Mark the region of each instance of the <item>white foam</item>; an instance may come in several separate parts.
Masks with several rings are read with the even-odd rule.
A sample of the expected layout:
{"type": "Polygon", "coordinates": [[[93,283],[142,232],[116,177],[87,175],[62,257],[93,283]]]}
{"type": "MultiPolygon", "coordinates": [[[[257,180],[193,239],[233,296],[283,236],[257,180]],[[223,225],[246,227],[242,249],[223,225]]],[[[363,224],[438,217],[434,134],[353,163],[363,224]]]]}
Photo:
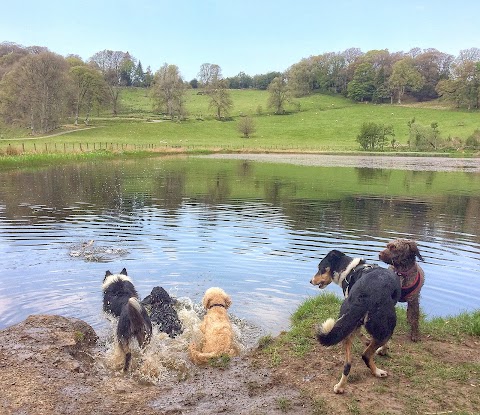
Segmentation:
{"type": "MultiPolygon", "coordinates": [[[[178,315],[183,327],[183,333],[172,339],[166,334],[158,331],[157,326],[153,326],[152,339],[143,352],[136,344],[132,348],[131,375],[142,381],[155,384],[168,380],[183,380],[198,369],[190,360],[188,354],[188,347],[191,342],[201,343],[202,335],[200,327],[205,311],[202,305],[193,303],[189,298],[180,298],[176,307],[178,315]]],[[[243,320],[230,315],[235,338],[240,350],[244,351],[255,344],[260,336],[260,331],[243,320]]],[[[112,335],[106,342],[106,350],[104,360],[107,369],[116,371],[121,369],[123,362],[121,354],[117,348],[115,339],[112,335]]],[[[116,326],[112,324],[112,329],[114,333],[116,326]]]]}

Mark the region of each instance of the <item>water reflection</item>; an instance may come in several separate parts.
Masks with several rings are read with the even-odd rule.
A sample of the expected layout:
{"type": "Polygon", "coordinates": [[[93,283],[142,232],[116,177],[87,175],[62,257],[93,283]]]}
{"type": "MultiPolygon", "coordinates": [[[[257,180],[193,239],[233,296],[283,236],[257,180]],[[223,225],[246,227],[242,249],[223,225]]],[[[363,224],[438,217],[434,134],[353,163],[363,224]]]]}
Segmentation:
{"type": "Polygon", "coordinates": [[[117,272],[125,266],[143,297],[156,285],[162,285],[175,296],[200,300],[206,288],[216,285],[223,287],[233,298],[232,313],[273,333],[288,328],[290,315],[304,299],[319,292],[308,284],[320,257],[334,247],[378,263],[378,253],[390,239],[407,236],[417,240],[425,260],[426,283],[422,291],[422,306],[427,316],[446,315],[479,308],[480,284],[471,282],[480,278],[480,182],[478,173],[379,169],[347,167],[343,168],[264,163],[241,160],[218,160],[191,158],[155,159],[88,162],[36,169],[0,173],[0,265],[2,269],[2,283],[0,287],[0,328],[22,320],[31,313],[55,313],[82,318],[99,330],[106,324],[101,312],[101,282],[106,269],[117,272]],[[96,248],[105,254],[97,261],[69,254],[82,243],[94,239],[96,248]]]}

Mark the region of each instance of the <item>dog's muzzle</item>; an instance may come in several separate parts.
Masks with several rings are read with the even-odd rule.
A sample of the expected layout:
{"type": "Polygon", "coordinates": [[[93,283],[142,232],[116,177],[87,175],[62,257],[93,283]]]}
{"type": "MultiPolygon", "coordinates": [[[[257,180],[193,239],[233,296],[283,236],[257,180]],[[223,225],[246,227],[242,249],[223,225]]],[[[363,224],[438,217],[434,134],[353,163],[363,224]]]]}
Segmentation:
{"type": "Polygon", "coordinates": [[[315,277],[310,280],[310,284],[315,285],[313,286],[318,286],[319,289],[321,289],[325,288],[328,284],[327,284],[324,282],[315,282],[315,277]]]}

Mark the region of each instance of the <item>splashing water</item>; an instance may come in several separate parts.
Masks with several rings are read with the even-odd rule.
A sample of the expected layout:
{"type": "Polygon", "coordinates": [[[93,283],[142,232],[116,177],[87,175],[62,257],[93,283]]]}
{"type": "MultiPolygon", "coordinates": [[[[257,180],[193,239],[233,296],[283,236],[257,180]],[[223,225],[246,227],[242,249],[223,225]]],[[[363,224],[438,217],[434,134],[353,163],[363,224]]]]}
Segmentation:
{"type": "MultiPolygon", "coordinates": [[[[197,304],[187,297],[177,299],[177,312],[183,328],[183,333],[171,339],[167,334],[159,331],[157,326],[153,325],[152,339],[143,351],[136,344],[132,351],[131,376],[137,378],[139,382],[150,384],[157,384],[169,380],[177,381],[186,379],[198,369],[191,361],[188,354],[188,347],[191,342],[200,343],[202,339],[200,327],[205,311],[201,304],[197,304]]],[[[262,330],[243,320],[233,315],[229,315],[232,325],[235,341],[242,353],[253,347],[257,343],[258,339],[262,334],[262,330]]],[[[105,369],[112,371],[121,370],[124,361],[114,336],[105,339],[105,345],[104,356],[101,360],[105,369]]],[[[110,319],[112,325],[111,330],[114,334],[116,328],[116,321],[110,319]]]]}

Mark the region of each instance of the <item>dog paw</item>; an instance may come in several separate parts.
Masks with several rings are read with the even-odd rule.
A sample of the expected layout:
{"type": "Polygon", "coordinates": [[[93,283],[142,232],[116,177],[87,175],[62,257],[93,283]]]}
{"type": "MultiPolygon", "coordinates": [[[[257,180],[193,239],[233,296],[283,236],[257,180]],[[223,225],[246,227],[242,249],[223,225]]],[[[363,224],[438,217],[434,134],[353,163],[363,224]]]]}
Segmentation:
{"type": "Polygon", "coordinates": [[[389,376],[387,375],[389,374],[385,371],[381,369],[377,368],[376,369],[374,375],[377,377],[381,378],[389,376]]]}
{"type": "Polygon", "coordinates": [[[420,335],[418,334],[413,334],[412,332],[411,337],[411,341],[414,342],[419,342],[420,340],[420,335]]]}
{"type": "Polygon", "coordinates": [[[336,384],[334,387],[334,392],[337,394],[343,394],[345,390],[344,388],[339,385],[341,384],[336,384]]]}

